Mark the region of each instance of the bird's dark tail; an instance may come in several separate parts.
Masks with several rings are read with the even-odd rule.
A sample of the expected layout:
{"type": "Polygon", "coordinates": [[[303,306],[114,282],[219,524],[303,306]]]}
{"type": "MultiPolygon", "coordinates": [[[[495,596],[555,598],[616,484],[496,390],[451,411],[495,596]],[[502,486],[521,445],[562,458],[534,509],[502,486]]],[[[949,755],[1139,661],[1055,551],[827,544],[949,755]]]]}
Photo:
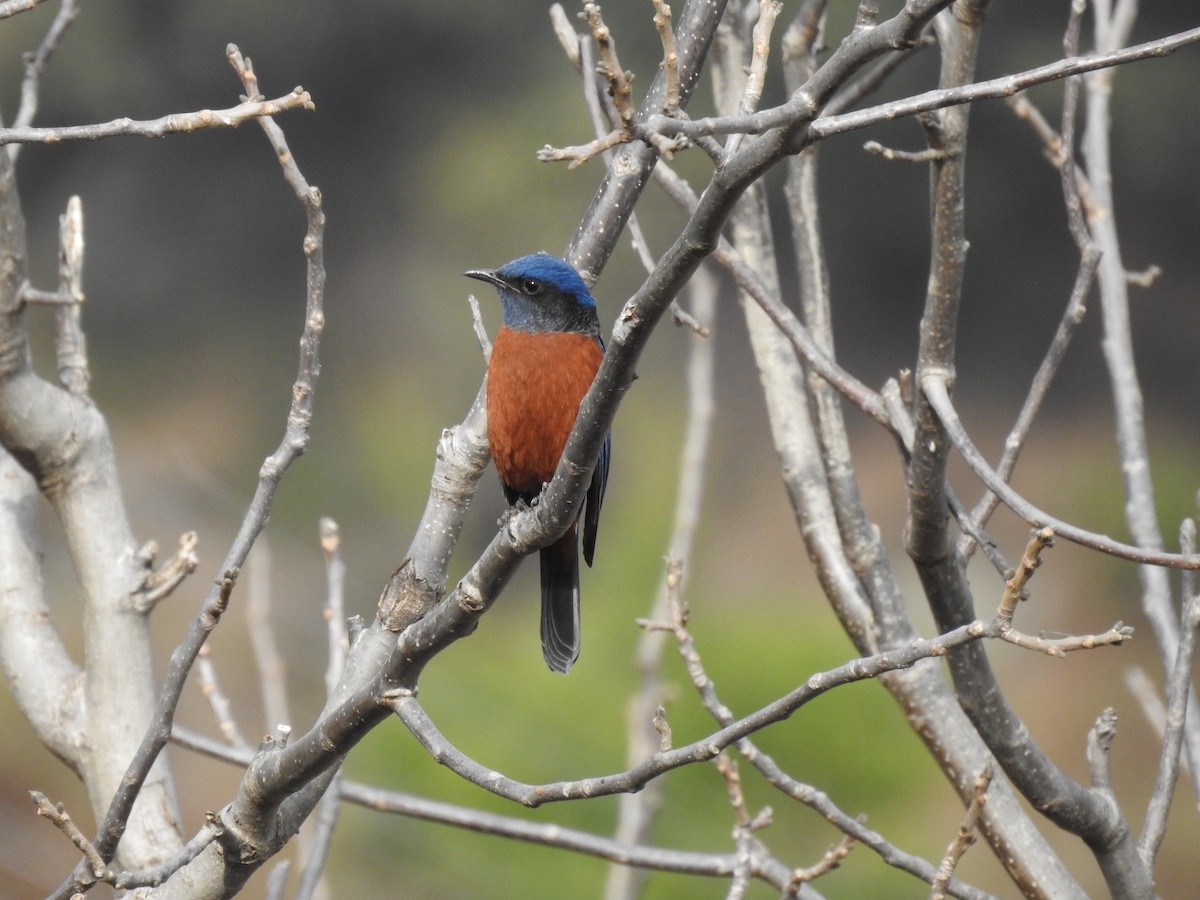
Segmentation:
{"type": "Polygon", "coordinates": [[[573,526],[560,540],[540,551],[541,591],[541,640],[544,659],[550,669],[566,675],[578,657],[580,645],[579,570],[576,530],[573,526]]]}

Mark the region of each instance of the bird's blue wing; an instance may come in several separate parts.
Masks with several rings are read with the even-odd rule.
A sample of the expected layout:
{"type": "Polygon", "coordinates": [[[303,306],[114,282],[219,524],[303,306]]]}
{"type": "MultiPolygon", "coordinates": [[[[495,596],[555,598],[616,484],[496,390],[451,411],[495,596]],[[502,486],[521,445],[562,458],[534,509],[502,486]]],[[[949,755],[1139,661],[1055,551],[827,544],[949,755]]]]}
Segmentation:
{"type": "MultiPolygon", "coordinates": [[[[582,546],[585,560],[590,568],[592,563],[599,518],[608,478],[611,449],[611,431],[605,438],[585,499],[585,508],[583,518],[582,546]]],[[[605,350],[603,339],[598,334],[595,339],[601,350],[605,350]]]]}
{"type": "Polygon", "coordinates": [[[583,552],[586,563],[591,567],[593,557],[599,518],[608,477],[611,448],[611,432],[605,439],[585,499],[585,504],[582,539],[583,552]]]}

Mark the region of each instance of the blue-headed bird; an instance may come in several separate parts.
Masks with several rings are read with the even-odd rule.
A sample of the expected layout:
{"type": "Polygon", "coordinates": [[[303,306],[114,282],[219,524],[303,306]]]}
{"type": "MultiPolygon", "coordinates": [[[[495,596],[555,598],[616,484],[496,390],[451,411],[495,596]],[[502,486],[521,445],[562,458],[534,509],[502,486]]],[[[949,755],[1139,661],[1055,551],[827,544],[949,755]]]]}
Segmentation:
{"type": "MultiPolygon", "coordinates": [[[[497,287],[504,319],[494,342],[487,373],[487,430],[491,454],[508,503],[533,502],[553,476],[586,393],[594,379],[604,353],[595,301],[577,270],[563,260],[544,252],[521,257],[495,270],[471,270],[464,274],[497,287]]],[[[573,522],[561,538],[540,551],[541,585],[541,638],[544,660],[552,670],[566,674],[578,657],[580,644],[579,579],[577,522],[573,522]]],[[[605,441],[581,509],[583,554],[588,566],[592,564],[598,521],[608,475],[611,435],[605,441]]]]}

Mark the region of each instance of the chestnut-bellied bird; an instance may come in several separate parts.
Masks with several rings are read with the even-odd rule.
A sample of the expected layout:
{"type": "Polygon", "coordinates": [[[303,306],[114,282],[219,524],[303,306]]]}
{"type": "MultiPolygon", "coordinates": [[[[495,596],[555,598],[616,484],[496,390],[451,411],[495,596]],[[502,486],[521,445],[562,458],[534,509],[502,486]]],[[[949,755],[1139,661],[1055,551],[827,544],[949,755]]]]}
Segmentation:
{"type": "MultiPolygon", "coordinates": [[[[466,275],[492,284],[498,289],[504,320],[494,342],[487,373],[487,431],[491,453],[508,503],[533,502],[553,476],[586,393],[594,379],[604,353],[596,305],[583,279],[570,264],[545,252],[520,257],[495,270],[471,270],[466,275]]],[[[541,587],[541,638],[544,660],[552,670],[566,674],[578,657],[580,642],[577,520],[560,539],[540,551],[541,587]]],[[[599,515],[608,476],[611,437],[607,435],[581,509],[583,558],[592,565],[599,515]]]]}

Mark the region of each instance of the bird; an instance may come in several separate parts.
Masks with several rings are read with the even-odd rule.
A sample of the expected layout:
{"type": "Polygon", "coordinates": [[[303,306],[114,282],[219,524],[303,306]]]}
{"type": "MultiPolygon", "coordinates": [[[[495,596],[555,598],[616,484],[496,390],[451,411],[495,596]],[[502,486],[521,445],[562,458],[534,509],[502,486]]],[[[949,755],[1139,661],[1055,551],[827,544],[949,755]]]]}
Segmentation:
{"type": "MultiPolygon", "coordinates": [[[[492,284],[498,292],[504,318],[491,350],[486,379],[487,434],[492,457],[508,504],[533,503],[554,474],[584,398],[605,354],[595,300],[577,270],[563,259],[543,252],[522,256],[496,269],[469,270],[464,275],[492,284]]],[[[544,660],[551,670],[566,675],[579,656],[580,642],[578,517],[558,540],[540,551],[541,599],[541,641],[544,660]]],[[[607,434],[581,509],[583,557],[592,566],[599,517],[608,478],[612,434],[607,434]]]]}

